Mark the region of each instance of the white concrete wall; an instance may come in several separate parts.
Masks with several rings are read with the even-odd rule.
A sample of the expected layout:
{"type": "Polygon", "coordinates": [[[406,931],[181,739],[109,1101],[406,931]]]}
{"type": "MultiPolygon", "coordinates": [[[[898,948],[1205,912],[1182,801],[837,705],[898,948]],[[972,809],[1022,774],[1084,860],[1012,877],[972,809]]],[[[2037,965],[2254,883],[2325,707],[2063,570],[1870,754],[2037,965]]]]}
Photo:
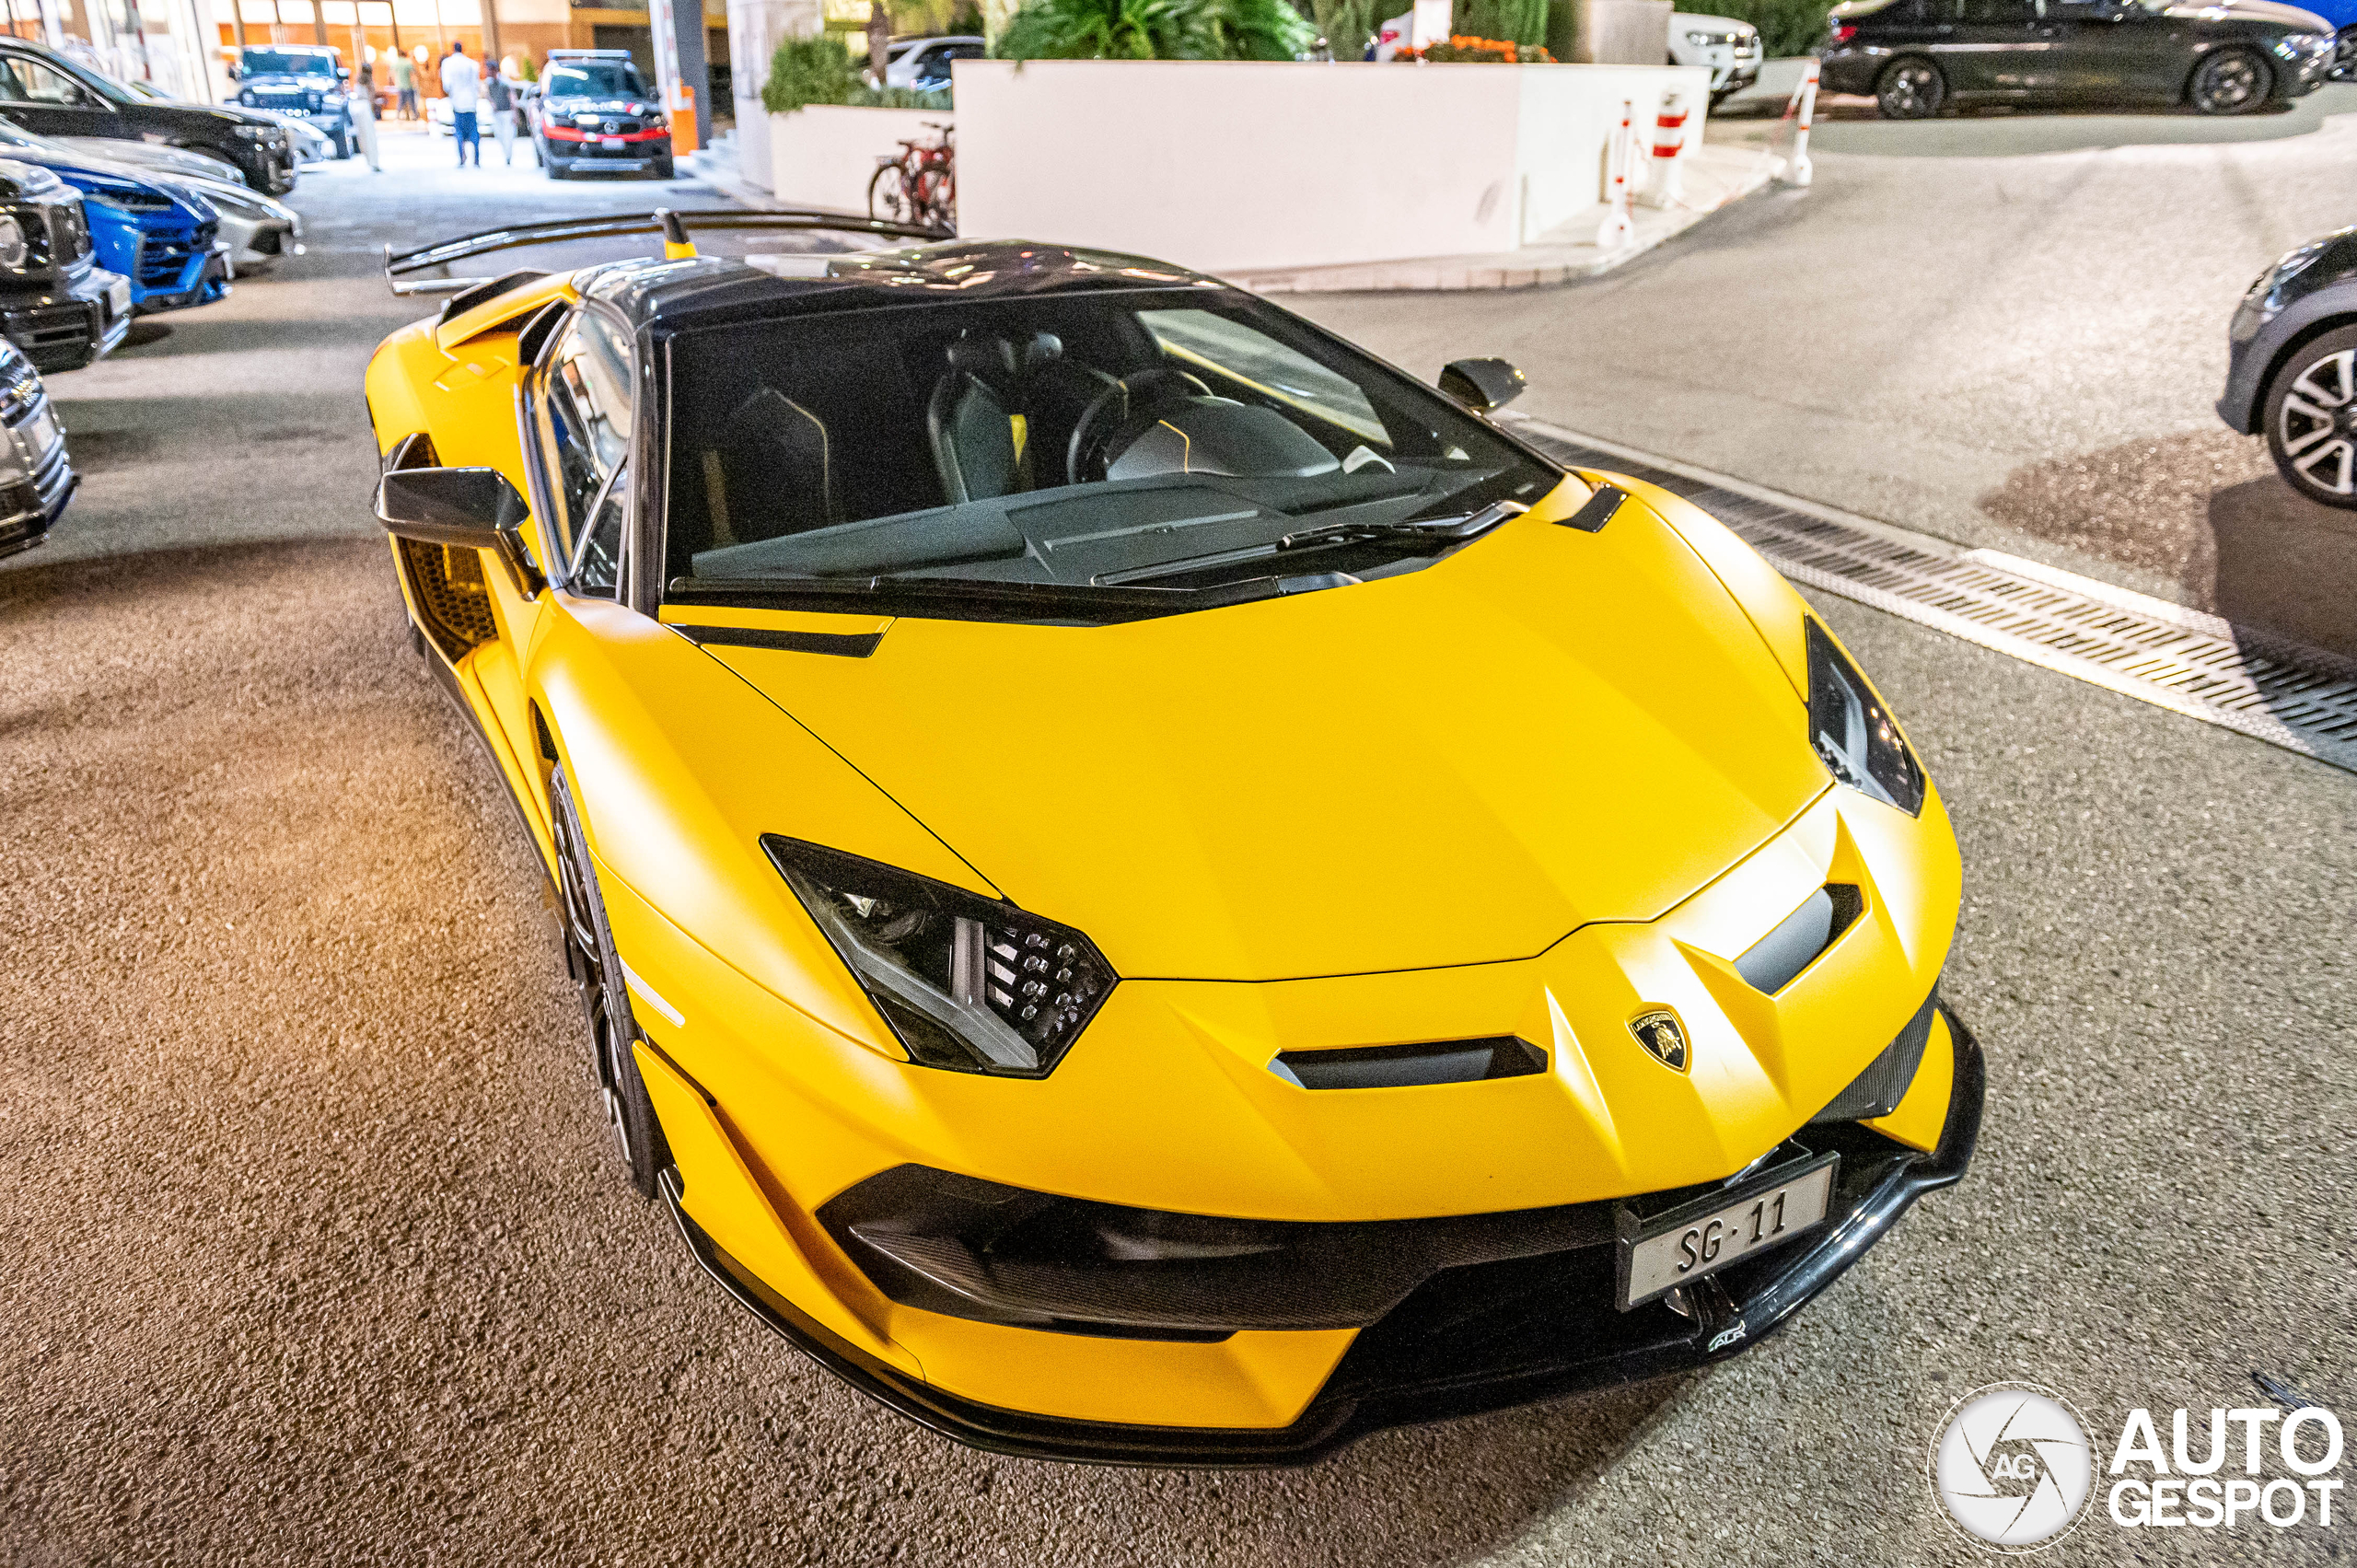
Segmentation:
{"type": "MultiPolygon", "coordinates": [[[[879,158],[898,156],[900,140],[932,141],[931,123],[956,124],[962,136],[963,122],[948,111],[812,105],[791,114],[770,114],[770,188],[782,203],[867,215],[867,190],[879,158]]],[[[962,184],[963,145],[958,149],[962,184]]]]}
{"type": "Polygon", "coordinates": [[[1023,238],[1133,251],[1213,272],[1505,251],[1602,198],[1603,149],[1624,99],[1635,99],[1643,146],[1663,89],[1678,82],[1689,94],[1688,142],[1699,145],[1708,72],[1691,67],[1249,63],[976,61],[957,63],[958,228],[966,236],[1023,238]]]}
{"type": "Polygon", "coordinates": [[[1516,155],[1517,186],[1522,209],[1520,242],[1526,243],[1582,215],[1608,196],[1607,153],[1619,129],[1624,102],[1631,105],[1635,147],[1631,196],[1641,192],[1655,137],[1655,120],[1666,93],[1676,88],[1686,105],[1685,146],[1700,146],[1709,104],[1709,69],[1698,66],[1578,65],[1516,67],[1521,83],[1516,155]]]}

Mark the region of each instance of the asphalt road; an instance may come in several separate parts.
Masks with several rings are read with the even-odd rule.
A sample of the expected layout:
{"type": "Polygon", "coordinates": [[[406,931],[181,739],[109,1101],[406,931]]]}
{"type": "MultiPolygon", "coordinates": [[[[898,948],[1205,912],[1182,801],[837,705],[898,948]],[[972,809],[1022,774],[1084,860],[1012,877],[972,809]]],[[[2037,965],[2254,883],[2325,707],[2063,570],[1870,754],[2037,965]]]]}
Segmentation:
{"type": "MultiPolygon", "coordinates": [[[[2220,122],[2184,114],[1981,115],[1909,124],[1838,119],[1816,133],[1812,188],[1764,192],[1602,278],[1576,287],[1494,295],[1304,296],[1299,308],[1426,377],[1460,355],[1504,354],[1530,373],[1526,408],[1558,424],[1947,538],[2016,551],[2357,654],[2357,516],[2305,504],[2275,479],[2260,441],[2228,432],[2212,408],[2225,379],[2227,319],[2252,278],[2288,249],[2357,218],[2357,87],[2332,86],[2284,114],[2220,122]]],[[[1736,120],[1713,127],[1713,140],[1766,135],[1768,123],[1736,120]]]]}
{"type": "MultiPolygon", "coordinates": [[[[1925,1443],[1957,1393],[2002,1377],[2050,1383],[2081,1405],[2105,1448],[2128,1408],[2251,1404],[2257,1367],[2347,1411],[2357,1405],[2349,1181],[2356,1169],[2357,792],[2347,775],[1834,600],[1824,610],[1898,704],[1957,819],[1968,899],[1947,991],[1991,1051],[1990,1106],[1979,1160],[1781,1336],[1702,1376],[1369,1440],[1309,1471],[1223,1476],[1068,1469],[969,1453],[866,1404],[721,1300],[660,1215],[631,1196],[598,1117],[537,871],[490,772],[403,645],[385,551],[361,518],[370,456],[356,386],[367,345],[404,314],[366,273],[366,249],[496,219],[454,176],[306,179],[319,251],[108,366],[53,381],[90,482],[54,545],[0,570],[0,807],[10,845],[0,891],[0,1562],[1036,1564],[1968,1563],[1923,1486],[1925,1443]]],[[[2057,1562],[2322,1561],[2346,1532],[2125,1532],[2096,1518],[2054,1553],[2057,1562]]],[[[1622,400],[1677,409],[1664,339],[1649,361],[1548,350],[1540,407],[1572,424],[1622,400]]],[[[1550,332],[1534,298],[1390,302],[1392,353],[1424,331],[1486,348],[1550,332]]],[[[1549,299],[1600,343],[1634,331],[1590,295],[1659,318],[1639,273],[1549,299]]],[[[1963,279],[1941,279],[1957,310],[1917,320],[1926,365],[1989,353],[1963,279]]],[[[576,187],[546,198],[563,211],[642,194],[576,187]]]]}

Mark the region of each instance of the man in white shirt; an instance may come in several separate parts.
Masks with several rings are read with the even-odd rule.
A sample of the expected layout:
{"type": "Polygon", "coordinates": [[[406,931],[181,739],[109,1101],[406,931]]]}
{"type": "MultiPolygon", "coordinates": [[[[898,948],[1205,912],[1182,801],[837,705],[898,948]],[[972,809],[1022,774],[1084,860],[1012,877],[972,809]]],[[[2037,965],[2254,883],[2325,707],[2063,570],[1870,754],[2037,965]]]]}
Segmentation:
{"type": "Polygon", "coordinates": [[[469,148],[473,147],[475,166],[480,168],[480,144],[477,111],[481,97],[479,66],[464,53],[462,43],[453,42],[451,53],[445,58],[440,68],[440,81],[451,103],[454,140],[457,144],[459,167],[466,167],[469,148]]]}

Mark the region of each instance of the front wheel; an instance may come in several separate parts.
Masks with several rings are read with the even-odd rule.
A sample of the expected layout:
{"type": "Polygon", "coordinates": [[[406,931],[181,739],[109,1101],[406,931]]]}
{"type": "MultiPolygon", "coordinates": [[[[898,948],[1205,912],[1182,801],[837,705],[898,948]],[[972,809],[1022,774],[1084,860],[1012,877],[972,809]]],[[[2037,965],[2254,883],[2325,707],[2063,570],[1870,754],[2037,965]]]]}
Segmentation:
{"type": "Polygon", "coordinates": [[[1946,96],[1945,81],[1937,69],[1920,58],[1897,61],[1884,72],[1875,89],[1879,111],[1884,118],[1897,120],[1926,118],[1937,113],[1946,96]]]}
{"type": "Polygon", "coordinates": [[[638,1035],[623,970],[617,958],[581,823],[564,772],[561,766],[551,774],[550,790],[566,965],[577,990],[589,1028],[595,1071],[634,1189],[645,1198],[657,1196],[659,1173],[672,1163],[670,1154],[635,1061],[634,1047],[638,1035]]]}
{"type": "Polygon", "coordinates": [[[676,178],[675,161],[669,157],[665,157],[656,163],[653,172],[655,177],[659,180],[668,180],[676,178]]]}
{"type": "Polygon", "coordinates": [[[2270,455],[2285,481],[2307,499],[2340,509],[2357,510],[2357,325],[2341,327],[2311,340],[2292,354],[2270,381],[2262,404],[2265,433],[2270,455]]]}
{"type": "Polygon", "coordinates": [[[2256,108],[2269,98],[2272,86],[2272,72],[2265,61],[2245,49],[2229,49],[2210,55],[2196,68],[2189,91],[2189,101],[2198,113],[2221,115],[2241,113],[2256,108]]]}

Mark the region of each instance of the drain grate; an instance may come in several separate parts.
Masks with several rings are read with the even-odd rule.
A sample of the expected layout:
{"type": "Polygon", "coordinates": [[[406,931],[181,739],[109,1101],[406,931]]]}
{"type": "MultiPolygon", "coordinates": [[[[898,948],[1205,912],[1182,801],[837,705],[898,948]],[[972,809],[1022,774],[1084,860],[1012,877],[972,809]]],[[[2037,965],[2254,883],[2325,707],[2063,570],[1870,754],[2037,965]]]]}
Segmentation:
{"type": "Polygon", "coordinates": [[[1967,549],[1527,419],[1515,419],[1517,432],[1568,464],[1630,474],[1690,499],[1736,531],[1794,582],[1854,600],[2137,699],[2357,772],[2357,661],[1999,552],[1967,549]]]}

